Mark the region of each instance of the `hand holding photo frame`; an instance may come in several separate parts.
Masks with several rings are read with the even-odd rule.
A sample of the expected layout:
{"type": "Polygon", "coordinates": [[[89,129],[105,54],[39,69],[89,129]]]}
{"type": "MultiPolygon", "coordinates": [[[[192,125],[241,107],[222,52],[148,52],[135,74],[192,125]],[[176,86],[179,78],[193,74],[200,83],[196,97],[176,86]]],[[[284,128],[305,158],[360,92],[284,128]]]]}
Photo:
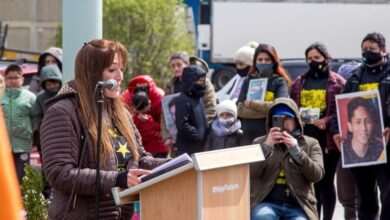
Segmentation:
{"type": "Polygon", "coordinates": [[[175,110],[176,112],[175,103],[175,99],[179,94],[180,93],[176,93],[174,94],[168,95],[163,97],[162,104],[162,108],[165,120],[167,131],[168,129],[170,137],[174,140],[175,144],[176,143],[177,127],[176,129],[175,118],[175,110]]]}
{"type": "Polygon", "coordinates": [[[351,167],[375,165],[385,163],[387,162],[386,154],[385,139],[383,135],[384,128],[383,121],[382,109],[378,90],[369,90],[371,91],[358,92],[336,95],[337,117],[338,117],[339,133],[342,137],[341,148],[341,153],[342,165],[344,168],[351,167]]]}

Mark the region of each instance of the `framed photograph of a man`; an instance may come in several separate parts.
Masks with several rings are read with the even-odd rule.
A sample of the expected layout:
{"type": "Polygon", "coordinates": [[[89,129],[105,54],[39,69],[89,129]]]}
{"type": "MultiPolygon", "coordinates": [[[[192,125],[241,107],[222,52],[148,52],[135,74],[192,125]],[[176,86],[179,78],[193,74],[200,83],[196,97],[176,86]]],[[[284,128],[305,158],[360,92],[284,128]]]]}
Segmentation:
{"type": "Polygon", "coordinates": [[[383,118],[380,98],[378,90],[372,90],[370,91],[359,92],[337,95],[336,96],[337,115],[338,119],[339,129],[342,139],[341,146],[342,166],[346,168],[349,167],[366,166],[379,164],[387,162],[386,154],[385,141],[383,134],[384,127],[383,122],[383,118]]]}
{"type": "Polygon", "coordinates": [[[175,96],[176,98],[179,94],[180,93],[176,93],[174,94],[168,95],[163,97],[162,104],[162,108],[165,120],[166,126],[166,127],[169,132],[170,137],[176,142],[176,138],[177,130],[175,122],[175,110],[176,112],[175,103],[175,96]]]}

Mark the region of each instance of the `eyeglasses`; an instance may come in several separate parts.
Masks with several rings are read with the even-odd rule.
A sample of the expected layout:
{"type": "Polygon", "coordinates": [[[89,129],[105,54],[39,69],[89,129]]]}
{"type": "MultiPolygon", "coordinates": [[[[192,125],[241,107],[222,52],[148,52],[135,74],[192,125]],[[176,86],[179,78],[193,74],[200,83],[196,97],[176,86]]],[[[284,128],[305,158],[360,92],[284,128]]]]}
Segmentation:
{"type": "Polygon", "coordinates": [[[22,78],[24,77],[19,76],[17,77],[5,77],[6,80],[17,80],[22,78]]]}

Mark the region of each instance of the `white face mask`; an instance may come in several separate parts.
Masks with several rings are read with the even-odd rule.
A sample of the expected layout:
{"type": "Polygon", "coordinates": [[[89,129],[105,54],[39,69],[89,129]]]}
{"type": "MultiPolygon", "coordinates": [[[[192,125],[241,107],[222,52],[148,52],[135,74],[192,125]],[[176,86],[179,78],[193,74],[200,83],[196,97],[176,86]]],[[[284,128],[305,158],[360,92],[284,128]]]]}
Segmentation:
{"type": "Polygon", "coordinates": [[[230,126],[230,125],[234,124],[235,120],[234,118],[228,118],[226,119],[222,118],[218,118],[219,122],[224,125],[226,126],[230,126]]]}

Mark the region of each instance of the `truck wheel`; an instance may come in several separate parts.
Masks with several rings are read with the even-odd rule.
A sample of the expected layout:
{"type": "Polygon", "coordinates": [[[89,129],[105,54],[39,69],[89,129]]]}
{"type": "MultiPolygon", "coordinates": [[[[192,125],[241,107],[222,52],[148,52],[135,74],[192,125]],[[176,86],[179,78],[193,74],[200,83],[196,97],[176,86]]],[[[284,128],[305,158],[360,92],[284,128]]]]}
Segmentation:
{"type": "Polygon", "coordinates": [[[212,82],[216,91],[220,90],[224,85],[228,83],[231,78],[233,78],[236,73],[236,69],[232,67],[226,66],[219,69],[215,70],[212,76],[212,82]]]}

